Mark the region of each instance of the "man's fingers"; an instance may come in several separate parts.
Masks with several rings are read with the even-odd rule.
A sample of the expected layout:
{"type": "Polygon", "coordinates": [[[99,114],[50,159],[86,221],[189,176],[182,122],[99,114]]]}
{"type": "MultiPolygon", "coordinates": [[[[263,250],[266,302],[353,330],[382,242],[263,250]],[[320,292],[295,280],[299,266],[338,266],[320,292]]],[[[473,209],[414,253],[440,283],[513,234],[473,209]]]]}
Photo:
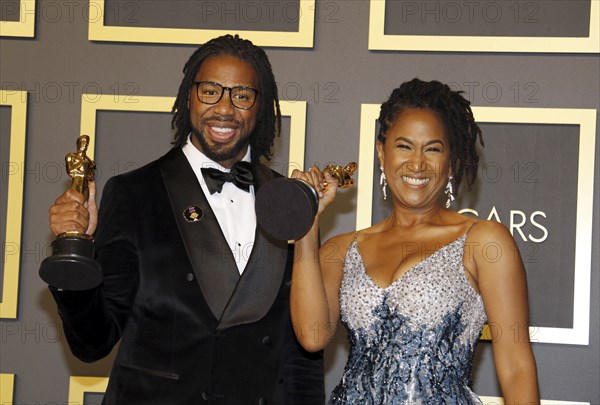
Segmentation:
{"type": "Polygon", "coordinates": [[[89,215],[89,219],[88,226],[85,232],[89,235],[93,235],[96,229],[98,218],[98,210],[96,202],[96,187],[95,182],[89,182],[89,198],[87,202],[87,208],[89,215]]]}
{"type": "Polygon", "coordinates": [[[85,233],[89,225],[90,214],[85,206],[85,197],[81,194],[72,190],[68,190],[63,193],[49,209],[50,229],[56,235],[70,231],[85,233]]]}
{"type": "Polygon", "coordinates": [[[75,191],[71,189],[68,189],[60,196],[56,199],[55,204],[56,205],[58,205],[69,202],[77,202],[82,205],[84,204],[86,200],[84,196],[82,194],[75,191]]]}

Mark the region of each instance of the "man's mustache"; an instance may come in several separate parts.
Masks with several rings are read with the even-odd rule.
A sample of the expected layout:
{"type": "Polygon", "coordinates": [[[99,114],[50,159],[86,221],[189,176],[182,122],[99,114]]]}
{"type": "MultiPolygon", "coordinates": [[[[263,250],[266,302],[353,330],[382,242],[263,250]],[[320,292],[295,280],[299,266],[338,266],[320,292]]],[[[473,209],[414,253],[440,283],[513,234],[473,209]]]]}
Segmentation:
{"type": "Polygon", "coordinates": [[[227,117],[217,116],[212,117],[204,118],[199,122],[203,125],[208,125],[209,122],[224,122],[233,123],[240,127],[244,127],[244,125],[243,121],[227,117]]]}

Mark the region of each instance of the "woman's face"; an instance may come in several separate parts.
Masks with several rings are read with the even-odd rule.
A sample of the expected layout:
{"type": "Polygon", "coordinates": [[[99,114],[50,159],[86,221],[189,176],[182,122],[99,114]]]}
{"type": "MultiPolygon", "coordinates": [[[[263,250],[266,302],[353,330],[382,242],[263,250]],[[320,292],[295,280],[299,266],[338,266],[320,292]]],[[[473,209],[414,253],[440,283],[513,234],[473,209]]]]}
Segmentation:
{"type": "Polygon", "coordinates": [[[385,136],[385,144],[377,142],[377,149],[380,162],[383,167],[387,180],[389,191],[395,203],[411,208],[426,208],[438,203],[439,197],[448,182],[449,168],[450,147],[445,128],[440,118],[433,111],[426,109],[405,109],[396,119],[389,128],[385,136]]]}

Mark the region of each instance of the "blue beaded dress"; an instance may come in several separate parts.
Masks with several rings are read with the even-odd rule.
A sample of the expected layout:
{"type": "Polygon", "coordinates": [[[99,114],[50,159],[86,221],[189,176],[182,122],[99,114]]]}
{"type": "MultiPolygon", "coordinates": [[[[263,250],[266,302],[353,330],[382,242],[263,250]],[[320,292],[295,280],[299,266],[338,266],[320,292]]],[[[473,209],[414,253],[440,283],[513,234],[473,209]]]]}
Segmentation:
{"type": "Polygon", "coordinates": [[[467,235],[463,235],[414,266],[386,288],[378,287],[366,272],[356,239],[352,242],[346,254],[340,294],[341,320],[348,332],[350,352],[341,381],[331,394],[329,404],[376,405],[447,405],[483,404],[470,388],[470,372],[474,350],[486,319],[484,307],[481,297],[468,282],[463,264],[463,254],[467,235]]]}

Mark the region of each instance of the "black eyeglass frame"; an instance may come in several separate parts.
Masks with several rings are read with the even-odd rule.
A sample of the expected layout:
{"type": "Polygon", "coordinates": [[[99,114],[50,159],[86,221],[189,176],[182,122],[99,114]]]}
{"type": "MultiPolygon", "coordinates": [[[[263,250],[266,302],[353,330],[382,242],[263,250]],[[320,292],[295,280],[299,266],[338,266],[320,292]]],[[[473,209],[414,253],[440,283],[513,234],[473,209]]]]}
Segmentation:
{"type": "Polygon", "coordinates": [[[226,87],[219,83],[210,81],[194,81],[193,83],[196,87],[196,92],[197,98],[201,103],[209,105],[214,105],[219,103],[224,95],[226,90],[230,91],[229,92],[229,99],[233,106],[239,109],[244,110],[249,110],[253,108],[259,95],[260,95],[260,91],[251,87],[245,86],[226,87]],[[254,92],[255,96],[252,105],[248,107],[241,107],[237,105],[232,98],[232,91],[237,89],[250,90],[254,92]],[[214,85],[219,86],[222,90],[220,97],[214,102],[207,102],[202,100],[199,93],[200,85],[203,84],[210,84],[214,85]]]}

